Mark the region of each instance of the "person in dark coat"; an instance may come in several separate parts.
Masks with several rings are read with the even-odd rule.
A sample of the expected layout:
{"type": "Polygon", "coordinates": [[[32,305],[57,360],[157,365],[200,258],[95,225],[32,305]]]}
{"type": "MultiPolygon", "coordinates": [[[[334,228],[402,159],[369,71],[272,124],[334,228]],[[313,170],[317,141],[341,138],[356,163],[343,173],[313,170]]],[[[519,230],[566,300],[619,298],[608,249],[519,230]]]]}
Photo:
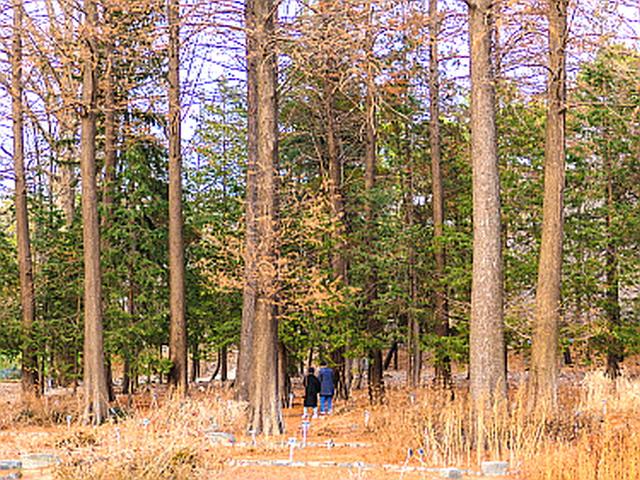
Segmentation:
{"type": "Polygon", "coordinates": [[[321,387],[320,382],[316,376],[314,368],[310,366],[308,374],[304,380],[305,392],[304,403],[304,417],[308,417],[307,409],[309,408],[313,410],[313,418],[317,418],[318,404],[318,394],[320,393],[321,387]]]}
{"type": "Polygon", "coordinates": [[[334,370],[327,366],[326,362],[322,362],[319,374],[320,388],[320,414],[330,414],[332,411],[332,399],[334,395],[334,370]]]}

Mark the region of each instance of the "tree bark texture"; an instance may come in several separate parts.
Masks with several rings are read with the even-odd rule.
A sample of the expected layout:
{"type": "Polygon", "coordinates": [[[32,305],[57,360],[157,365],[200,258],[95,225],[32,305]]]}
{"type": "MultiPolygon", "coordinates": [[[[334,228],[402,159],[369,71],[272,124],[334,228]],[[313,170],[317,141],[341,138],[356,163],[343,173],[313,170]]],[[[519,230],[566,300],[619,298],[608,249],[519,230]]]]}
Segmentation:
{"type": "Polygon", "coordinates": [[[554,409],[557,403],[558,349],[558,328],[561,311],[561,285],[563,230],[563,195],[565,180],[565,136],[566,82],[565,56],[567,21],[567,0],[548,0],[547,6],[549,49],[549,69],[545,150],[544,187],[542,233],[536,296],[536,311],[534,333],[532,344],[532,366],[531,371],[533,403],[538,408],[545,410],[554,409]]]}
{"type": "Polygon", "coordinates": [[[129,355],[125,355],[123,363],[123,371],[122,390],[122,394],[127,394],[133,393],[131,377],[132,369],[131,361],[129,355]]]}
{"type": "Polygon", "coordinates": [[[221,382],[226,382],[228,379],[228,355],[227,346],[225,345],[220,348],[220,353],[219,358],[221,373],[220,371],[221,382]]]}
{"type": "Polygon", "coordinates": [[[194,342],[191,348],[191,363],[190,378],[191,382],[195,383],[199,375],[200,367],[200,363],[198,343],[194,342]]]}
{"type": "Polygon", "coordinates": [[[291,383],[288,372],[289,366],[289,358],[286,346],[283,341],[278,341],[278,382],[281,405],[284,407],[288,406],[289,400],[289,395],[292,390],[291,383]]]}
{"type": "MultiPolygon", "coordinates": [[[[373,249],[375,241],[375,202],[373,197],[376,184],[377,162],[376,108],[374,74],[372,61],[374,53],[373,46],[374,39],[371,31],[373,22],[373,7],[369,2],[369,18],[367,28],[366,51],[369,56],[366,75],[365,122],[365,193],[367,197],[365,205],[365,219],[369,231],[367,241],[369,249],[373,249]]],[[[384,374],[382,349],[378,348],[371,348],[369,352],[370,361],[368,375],[369,400],[373,405],[383,403],[385,394],[383,375],[384,374]]],[[[374,340],[382,332],[382,326],[375,313],[373,306],[377,297],[377,285],[378,281],[377,270],[375,264],[371,266],[365,289],[366,313],[369,332],[374,340]]]]}
{"type": "Polygon", "coordinates": [[[253,321],[249,389],[249,428],[259,434],[271,435],[283,433],[283,423],[279,393],[281,387],[278,380],[278,325],[276,304],[277,288],[277,224],[278,220],[277,203],[278,180],[277,175],[278,156],[277,95],[277,60],[275,48],[275,17],[277,8],[273,0],[252,0],[246,5],[254,11],[250,14],[255,20],[254,28],[248,31],[250,48],[249,57],[254,56],[255,66],[257,120],[255,126],[257,138],[255,210],[254,209],[256,231],[255,258],[256,287],[255,292],[255,311],[253,321]]]}
{"type": "Polygon", "coordinates": [[[115,94],[115,89],[113,67],[113,45],[108,41],[106,56],[106,63],[104,87],[104,163],[103,192],[103,201],[105,213],[103,220],[103,226],[108,227],[111,221],[114,200],[116,163],[117,156],[116,137],[115,94]]]}
{"type": "Polygon", "coordinates": [[[82,208],[84,259],[84,391],[84,414],[86,422],[100,423],[106,419],[108,393],[107,389],[103,342],[103,324],[100,252],[100,239],[96,174],[96,113],[98,49],[96,39],[97,17],[96,6],[93,0],[84,0],[85,17],[84,34],[82,53],[82,94],[80,155],[82,182],[82,208]]]}
{"type": "MultiPolygon", "coordinates": [[[[252,358],[253,326],[255,315],[256,289],[256,249],[258,243],[255,208],[256,208],[258,139],[257,118],[257,67],[255,53],[255,43],[252,35],[248,34],[246,38],[247,84],[247,152],[246,190],[245,209],[245,239],[243,303],[241,326],[241,333],[235,385],[237,399],[247,401],[249,397],[249,382],[252,358]]],[[[247,32],[255,31],[255,24],[254,0],[247,0],[245,8],[245,21],[247,32]]]]}
{"type": "Polygon", "coordinates": [[[178,0],[168,0],[167,6],[169,29],[169,68],[168,73],[169,89],[168,93],[169,101],[169,273],[170,301],[170,357],[172,364],[169,376],[170,384],[178,389],[182,394],[186,394],[188,385],[187,330],[185,310],[185,268],[183,232],[182,195],[181,119],[180,94],[180,59],[179,55],[180,43],[180,17],[178,0]]]}
{"type": "MultiPolygon", "coordinates": [[[[137,314],[136,301],[138,294],[138,288],[135,279],[135,271],[134,260],[137,249],[137,243],[136,239],[132,237],[130,247],[130,256],[128,260],[127,271],[127,278],[128,287],[126,309],[129,320],[129,325],[133,325],[137,314]]],[[[122,393],[133,393],[134,388],[137,384],[137,373],[131,361],[138,355],[135,351],[124,351],[124,364],[123,387],[122,393]]]]}
{"type": "Polygon", "coordinates": [[[16,228],[22,321],[22,391],[23,395],[39,394],[38,379],[37,357],[32,336],[32,331],[35,318],[35,296],[28,214],[27,190],[25,168],[24,143],[24,125],[22,71],[22,28],[23,9],[22,0],[13,0],[13,26],[11,60],[11,85],[13,133],[13,158],[15,178],[15,194],[16,228]]]}
{"type": "MultiPolygon", "coordinates": [[[[102,228],[102,251],[106,253],[110,249],[108,238],[104,233],[109,229],[112,221],[115,183],[116,153],[115,100],[114,101],[113,60],[112,47],[111,43],[107,42],[105,57],[106,68],[104,74],[104,172],[102,190],[103,216],[101,224],[102,228]]],[[[115,400],[115,395],[113,387],[113,372],[110,354],[106,351],[108,398],[110,402],[115,400]]],[[[104,302],[103,311],[107,309],[109,302],[109,288],[103,295],[104,302]]]]}
{"type": "Polygon", "coordinates": [[[345,254],[346,245],[343,238],[345,232],[344,219],[345,211],[342,190],[342,164],[339,153],[337,138],[334,106],[335,100],[335,85],[328,79],[324,79],[323,105],[326,124],[326,133],[329,179],[329,191],[332,217],[337,226],[336,231],[336,245],[333,252],[331,261],[334,278],[346,284],[347,278],[347,268],[345,254]]]}
{"type": "MultiPolygon", "coordinates": [[[[335,244],[331,259],[332,277],[343,285],[347,284],[347,265],[345,253],[347,246],[344,240],[345,230],[345,211],[342,190],[342,164],[339,152],[336,129],[335,108],[335,86],[329,77],[333,72],[327,71],[323,80],[323,107],[326,126],[326,135],[329,178],[329,194],[332,216],[335,226],[335,244]]],[[[345,348],[341,347],[331,353],[336,380],[336,396],[345,399],[349,397],[349,387],[346,377],[346,369],[345,348]]]]}
{"type": "MultiPolygon", "coordinates": [[[[421,322],[417,314],[418,298],[418,274],[416,266],[417,262],[417,257],[416,250],[413,239],[410,238],[408,248],[408,286],[410,303],[407,316],[408,330],[408,379],[410,386],[414,388],[419,386],[422,366],[421,337],[421,322]]],[[[416,214],[414,204],[414,167],[410,149],[406,152],[408,166],[407,167],[407,182],[405,198],[406,210],[406,221],[407,227],[411,232],[414,227],[416,214]]],[[[387,368],[385,359],[385,371],[387,368]]]]}
{"type": "Polygon", "coordinates": [[[500,200],[495,113],[495,90],[491,59],[492,14],[490,0],[478,0],[469,3],[470,44],[471,60],[471,150],[473,177],[473,255],[470,336],[470,390],[476,413],[506,398],[506,380],[504,364],[503,285],[503,264],[501,246],[500,200]]]}
{"type": "Polygon", "coordinates": [[[397,356],[399,344],[396,340],[392,345],[384,359],[383,368],[385,371],[388,370],[391,365],[392,361],[394,362],[393,370],[397,370],[397,356]]]}
{"type": "MultiPolygon", "coordinates": [[[[449,333],[449,324],[446,286],[444,282],[446,263],[446,254],[444,244],[444,223],[445,213],[443,181],[441,167],[441,146],[439,112],[439,98],[440,94],[439,83],[438,35],[439,31],[438,0],[429,0],[429,81],[430,109],[429,138],[431,158],[432,188],[432,211],[434,231],[434,249],[435,265],[434,278],[435,282],[434,303],[435,333],[440,337],[447,337],[449,333]]],[[[442,382],[443,385],[449,385],[451,380],[451,369],[450,358],[446,355],[436,354],[435,366],[436,380],[442,382]]]]}
{"type": "MultiPolygon", "coordinates": [[[[366,221],[369,226],[369,248],[373,248],[373,244],[376,240],[373,233],[375,218],[373,194],[376,180],[376,164],[377,160],[376,149],[375,114],[375,101],[373,91],[373,81],[371,78],[367,86],[366,109],[365,189],[368,196],[365,212],[366,221]]],[[[369,352],[370,362],[368,376],[369,399],[372,404],[379,404],[384,401],[383,360],[382,350],[378,348],[371,348],[369,352]]],[[[381,333],[382,327],[374,309],[373,305],[377,297],[377,273],[376,266],[372,264],[366,287],[366,299],[367,305],[366,312],[368,319],[368,329],[374,340],[381,333]]]]}
{"type": "MultiPolygon", "coordinates": [[[[616,211],[616,196],[613,169],[613,161],[608,146],[605,151],[605,157],[604,161],[607,178],[607,236],[606,259],[606,311],[609,334],[607,346],[606,375],[615,380],[620,374],[620,365],[624,357],[624,345],[614,332],[621,324],[620,301],[617,254],[616,235],[614,222],[616,211]]],[[[604,132],[607,137],[609,132],[604,132]]]]}

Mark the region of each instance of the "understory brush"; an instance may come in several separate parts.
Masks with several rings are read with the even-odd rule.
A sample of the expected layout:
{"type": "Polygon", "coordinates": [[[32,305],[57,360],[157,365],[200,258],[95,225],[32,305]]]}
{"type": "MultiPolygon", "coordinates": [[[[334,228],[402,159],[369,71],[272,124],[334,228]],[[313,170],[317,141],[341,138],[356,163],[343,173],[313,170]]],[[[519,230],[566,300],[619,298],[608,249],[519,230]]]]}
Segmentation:
{"type": "Polygon", "coordinates": [[[637,480],[640,476],[640,381],[623,376],[613,381],[607,378],[601,373],[592,372],[586,375],[580,390],[580,402],[573,414],[576,419],[574,435],[567,440],[552,438],[545,439],[535,453],[523,462],[523,477],[527,479],[544,480],[637,480]]]}
{"type": "Polygon", "coordinates": [[[6,429],[16,425],[47,427],[65,423],[70,419],[74,420],[78,418],[81,411],[81,407],[78,396],[41,396],[31,395],[22,397],[19,402],[8,404],[0,413],[0,429],[6,429]]]}
{"type": "Polygon", "coordinates": [[[176,397],[164,400],[161,406],[131,413],[126,417],[99,427],[76,427],[60,435],[56,446],[63,452],[63,465],[57,471],[57,477],[66,480],[117,480],[134,479],[138,480],[212,478],[224,470],[226,459],[224,450],[213,445],[207,436],[208,432],[221,429],[228,431],[236,430],[243,423],[244,405],[217,397],[202,396],[197,398],[184,398],[176,397]]]}

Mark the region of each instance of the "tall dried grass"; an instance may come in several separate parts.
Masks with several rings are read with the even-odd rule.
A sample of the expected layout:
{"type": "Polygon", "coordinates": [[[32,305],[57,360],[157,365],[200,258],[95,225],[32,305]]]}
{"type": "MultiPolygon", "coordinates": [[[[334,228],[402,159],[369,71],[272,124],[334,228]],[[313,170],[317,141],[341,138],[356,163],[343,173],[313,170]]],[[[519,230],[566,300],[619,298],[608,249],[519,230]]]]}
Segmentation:
{"type": "Polygon", "coordinates": [[[523,477],[527,479],[556,480],[636,480],[640,478],[640,381],[623,376],[614,381],[607,378],[600,372],[593,372],[586,375],[581,387],[578,408],[573,412],[574,422],[574,437],[569,441],[560,441],[556,439],[547,439],[534,454],[523,462],[523,477]]]}
{"type": "Polygon", "coordinates": [[[56,477],[66,480],[114,480],[137,479],[141,480],[170,479],[214,478],[224,470],[227,455],[223,449],[213,447],[206,434],[210,430],[224,429],[228,431],[237,430],[243,421],[245,407],[240,404],[218,397],[204,396],[200,398],[166,398],[159,407],[136,412],[118,422],[96,428],[76,426],[60,436],[57,445],[63,452],[64,466],[58,469],[56,477]]]}
{"type": "Polygon", "coordinates": [[[6,429],[16,424],[34,426],[50,427],[58,424],[62,424],[67,421],[67,417],[76,418],[81,410],[81,406],[78,397],[68,396],[51,396],[21,395],[19,402],[10,402],[0,410],[0,429],[6,429]]]}
{"type": "MultiPolygon", "coordinates": [[[[517,477],[527,480],[640,480],[640,380],[625,376],[613,382],[600,373],[588,373],[582,381],[565,382],[560,393],[560,407],[554,416],[531,415],[525,388],[511,388],[509,396],[509,408],[492,412],[480,422],[472,417],[469,398],[462,389],[456,390],[455,397],[448,390],[424,389],[413,398],[405,391],[389,391],[389,404],[371,409],[362,401],[320,424],[325,428],[334,428],[336,436],[342,431],[353,431],[354,420],[359,423],[365,408],[372,412],[366,431],[358,433],[357,441],[370,441],[373,447],[370,453],[373,463],[402,463],[406,458],[408,449],[422,449],[420,460],[427,466],[477,467],[481,460],[508,460],[517,477]]],[[[54,446],[64,463],[56,472],[57,477],[64,480],[217,478],[227,475],[226,461],[233,451],[212,444],[205,433],[213,429],[238,433],[243,431],[245,424],[245,406],[232,401],[218,390],[184,399],[176,398],[163,399],[160,406],[137,408],[126,417],[99,427],[57,425],[54,446]]],[[[45,425],[59,423],[61,416],[73,411],[73,403],[47,404],[40,400],[23,408],[22,422],[41,422],[45,425]]],[[[261,450],[259,454],[270,457],[277,453],[261,450]]]]}
{"type": "Polygon", "coordinates": [[[458,392],[452,400],[450,392],[432,389],[421,392],[419,402],[414,405],[407,398],[393,399],[389,405],[374,409],[371,428],[376,438],[380,439],[379,452],[398,462],[406,457],[408,448],[423,448],[422,462],[431,466],[462,465],[477,467],[482,460],[507,460],[520,478],[554,480],[640,480],[640,381],[624,377],[613,382],[600,373],[589,373],[580,385],[569,385],[562,387],[557,414],[548,417],[531,414],[525,387],[512,389],[509,396],[509,408],[491,413],[481,421],[472,418],[468,395],[458,392]]]}

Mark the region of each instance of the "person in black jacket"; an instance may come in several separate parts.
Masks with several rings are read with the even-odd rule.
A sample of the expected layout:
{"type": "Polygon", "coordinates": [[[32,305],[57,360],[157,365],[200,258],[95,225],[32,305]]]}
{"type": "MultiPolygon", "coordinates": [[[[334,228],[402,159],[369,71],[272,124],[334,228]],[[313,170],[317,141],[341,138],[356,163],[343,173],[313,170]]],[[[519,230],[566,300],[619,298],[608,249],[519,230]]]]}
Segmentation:
{"type": "Polygon", "coordinates": [[[313,410],[313,418],[317,418],[318,399],[318,395],[320,392],[321,385],[318,379],[315,375],[315,371],[313,367],[310,367],[307,375],[304,380],[305,391],[304,404],[304,417],[308,417],[307,409],[309,408],[313,410]]]}

